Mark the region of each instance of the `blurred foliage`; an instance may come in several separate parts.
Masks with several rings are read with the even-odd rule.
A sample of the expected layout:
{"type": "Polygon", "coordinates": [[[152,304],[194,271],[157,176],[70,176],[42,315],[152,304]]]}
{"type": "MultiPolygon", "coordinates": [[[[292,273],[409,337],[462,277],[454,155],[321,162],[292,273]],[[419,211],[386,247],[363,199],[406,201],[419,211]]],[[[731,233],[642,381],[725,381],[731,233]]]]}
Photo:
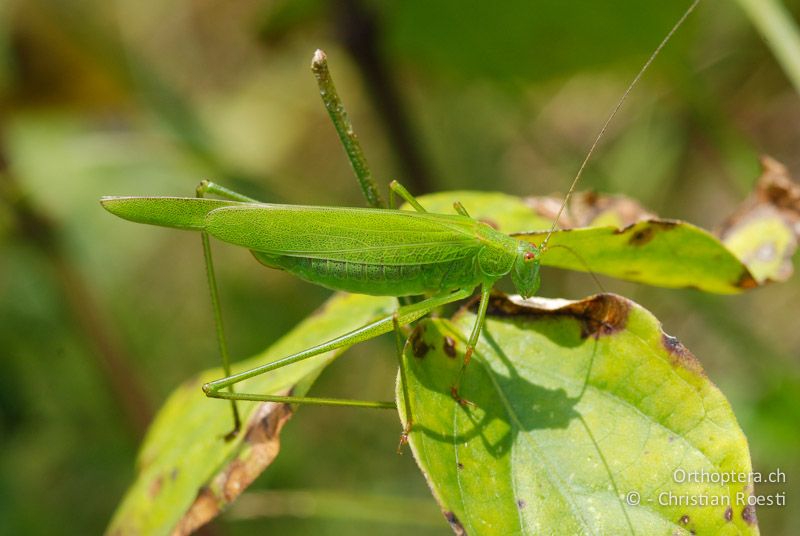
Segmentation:
{"type": "MultiPolygon", "coordinates": [[[[280,449],[282,425],[292,414],[285,404],[261,404],[254,402],[239,402],[237,407],[244,427],[233,439],[225,440],[233,425],[230,405],[198,395],[203,384],[224,376],[220,367],[198,373],[172,393],[157,414],[138,453],[136,477],[116,512],[108,529],[108,534],[185,534],[206,523],[232,502],[272,463],[280,449]]],[[[260,354],[235,364],[234,373],[241,372],[305,349],[360,327],[380,316],[391,314],[398,302],[392,297],[342,294],[334,296],[312,315],[260,354]]],[[[341,348],[287,367],[238,383],[238,393],[270,394],[304,396],[325,366],[345,350],[341,348]]]]}
{"type": "MultiPolygon", "coordinates": [[[[84,0],[3,0],[0,5],[0,351],[4,373],[0,377],[0,531],[12,534],[99,533],[133,476],[133,461],[145,420],[178,383],[217,360],[198,239],[186,233],[126,224],[103,212],[96,199],[109,194],[190,194],[201,177],[213,178],[261,199],[309,204],[362,205],[358,191],[307,67],[314,49],[323,47],[377,178],[402,180],[416,193],[454,188],[542,194],[565,190],[593,136],[635,72],[685,7],[683,1],[643,5],[632,0],[511,2],[501,10],[449,1],[233,2],[199,0],[164,3],[84,0]]],[[[704,2],[635,90],[586,173],[581,187],[628,194],[663,216],[682,218],[708,228],[730,212],[758,176],[757,153],[768,152],[800,177],[800,100],[781,69],[737,3],[704,2]]],[[[786,471],[787,483],[760,491],[786,491],[789,506],[798,502],[800,423],[800,335],[795,324],[800,281],[792,281],[731,298],[602,280],[605,287],[641,302],[692,350],[729,400],[749,440],[756,471],[786,471]]],[[[393,455],[400,427],[396,414],[304,407],[285,429],[281,457],[255,484],[256,488],[335,491],[343,497],[398,496],[398,511],[408,512],[408,500],[430,498],[422,477],[410,457],[393,455]]],[[[221,245],[215,248],[224,310],[235,356],[254,355],[321,304],[328,292],[259,266],[247,252],[221,245]]],[[[215,533],[236,534],[260,530],[296,534],[394,534],[409,528],[397,512],[382,522],[368,516],[330,518],[311,509],[289,507],[256,515],[234,511],[215,524],[215,533]]],[[[393,390],[395,363],[390,340],[360,346],[324,372],[313,393],[382,399],[393,390]]],[[[547,270],[542,291],[545,296],[579,297],[598,290],[589,276],[547,270]]],[[[764,534],[798,534],[800,522],[788,506],[757,511],[764,534]]],[[[414,531],[447,535],[445,521],[414,531]]],[[[798,19],[800,1],[786,1],[787,12],[798,19]]]]}

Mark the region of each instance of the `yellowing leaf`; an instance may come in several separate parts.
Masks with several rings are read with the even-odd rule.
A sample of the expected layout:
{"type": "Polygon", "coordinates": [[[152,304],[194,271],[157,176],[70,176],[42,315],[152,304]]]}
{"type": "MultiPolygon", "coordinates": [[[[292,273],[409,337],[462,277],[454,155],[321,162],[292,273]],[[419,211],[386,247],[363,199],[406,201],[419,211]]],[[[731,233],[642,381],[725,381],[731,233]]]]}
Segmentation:
{"type": "MultiPolygon", "coordinates": [[[[419,324],[406,353],[413,427],[410,436],[410,446],[448,520],[458,533],[482,534],[758,534],[754,509],[745,502],[754,491],[750,484],[733,482],[727,484],[687,481],[685,474],[749,476],[751,468],[747,442],[723,394],[706,378],[698,361],[677,340],[663,333],[657,320],[643,308],[622,297],[605,294],[578,301],[536,299],[521,303],[494,297],[484,335],[462,381],[460,395],[471,402],[461,407],[449,393],[463,358],[466,337],[475,318],[467,313],[451,321],[438,319],[419,324]],[[691,504],[691,500],[716,502],[712,504],[691,504]]],[[[402,395],[398,389],[398,407],[403,408],[402,395]]]]}

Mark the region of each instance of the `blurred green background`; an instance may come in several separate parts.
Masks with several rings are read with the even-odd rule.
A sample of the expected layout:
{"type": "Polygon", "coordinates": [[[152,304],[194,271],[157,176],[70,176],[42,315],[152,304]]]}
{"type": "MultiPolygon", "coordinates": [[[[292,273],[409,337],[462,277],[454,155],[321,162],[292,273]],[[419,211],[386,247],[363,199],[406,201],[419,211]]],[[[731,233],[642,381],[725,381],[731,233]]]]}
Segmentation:
{"type": "MultiPolygon", "coordinates": [[[[320,101],[308,64],[315,48],[323,48],[377,178],[385,185],[395,177],[416,193],[453,189],[497,190],[522,195],[564,192],[598,129],[632,77],[689,2],[517,0],[500,4],[447,1],[266,1],[0,0],[0,517],[0,534],[94,534],[102,531],[133,475],[137,445],[153,412],[178,382],[218,361],[198,236],[131,224],[103,212],[97,201],[101,195],[191,195],[200,178],[210,178],[264,200],[303,204],[364,205],[352,173],[320,101]]],[[[701,5],[632,94],[586,172],[581,188],[630,195],[658,213],[713,228],[742,200],[758,175],[757,155],[769,153],[800,177],[800,128],[799,71],[778,62],[742,6],[750,5],[752,16],[773,5],[772,0],[708,1],[701,5]]],[[[268,531],[278,534],[450,534],[410,456],[394,454],[401,426],[392,413],[303,407],[285,429],[281,456],[252,487],[270,495],[249,494],[204,533],[226,535],[268,531]]],[[[800,276],[733,298],[650,288],[603,279],[605,288],[640,301],[698,356],[712,379],[728,397],[749,440],[756,471],[784,470],[788,483],[758,492],[786,491],[788,506],[758,509],[763,534],[799,534],[800,424],[800,276]]],[[[329,292],[259,266],[245,250],[215,245],[224,312],[234,355],[247,356],[259,351],[322,303],[329,292]]],[[[313,394],[383,399],[392,396],[396,365],[390,339],[356,347],[324,373],[313,394]]],[[[599,291],[590,277],[547,270],[542,295],[575,298],[599,291]]],[[[777,21],[798,20],[800,1],[791,0],[777,21]]]]}

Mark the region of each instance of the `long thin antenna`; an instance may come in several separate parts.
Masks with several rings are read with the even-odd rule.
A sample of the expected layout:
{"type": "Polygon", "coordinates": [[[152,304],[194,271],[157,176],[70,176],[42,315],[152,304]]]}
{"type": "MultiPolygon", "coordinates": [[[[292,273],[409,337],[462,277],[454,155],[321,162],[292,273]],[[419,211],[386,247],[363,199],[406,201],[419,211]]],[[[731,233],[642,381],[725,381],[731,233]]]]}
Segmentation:
{"type": "Polygon", "coordinates": [[[692,3],[653,52],[629,85],[602,127],[595,139],[581,165],[566,195],[554,220],[551,228],[539,248],[544,251],[551,236],[558,226],[558,222],[588,162],[606,131],[610,123],[615,117],[632,90],[638,83],[644,74],[652,63],[672,37],[698,5],[701,0],[694,0],[692,3]]]}

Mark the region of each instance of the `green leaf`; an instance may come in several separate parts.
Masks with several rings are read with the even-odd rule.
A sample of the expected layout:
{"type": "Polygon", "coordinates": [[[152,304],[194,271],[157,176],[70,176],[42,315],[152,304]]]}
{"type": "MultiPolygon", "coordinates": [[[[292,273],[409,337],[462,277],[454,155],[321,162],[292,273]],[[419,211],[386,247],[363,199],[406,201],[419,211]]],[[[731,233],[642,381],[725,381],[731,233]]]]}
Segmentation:
{"type": "MultiPolygon", "coordinates": [[[[190,532],[217,515],[224,506],[234,500],[271,462],[278,453],[280,429],[293,410],[282,404],[239,402],[245,429],[235,440],[226,441],[223,436],[232,429],[230,404],[206,398],[201,390],[201,384],[224,376],[220,368],[203,372],[175,390],[161,409],[149,430],[138,457],[136,477],[113,517],[107,532],[111,534],[182,534],[190,532]]],[[[358,327],[396,307],[396,299],[340,294],[330,299],[323,307],[260,355],[237,364],[236,371],[241,371],[309,347],[358,327]]],[[[341,349],[237,384],[238,390],[256,393],[304,395],[322,369],[345,349],[341,349]]]]}
{"type": "MultiPolygon", "coordinates": [[[[735,293],[758,285],[746,265],[715,236],[691,224],[673,220],[648,219],[623,227],[610,226],[567,229],[554,232],[549,243],[549,249],[542,257],[542,265],[578,271],[587,271],[651,285],[672,288],[690,287],[709,292],[735,293]]],[[[540,245],[552,223],[552,218],[543,218],[537,211],[538,205],[553,201],[547,197],[524,200],[503,194],[458,191],[441,193],[420,198],[420,202],[431,212],[451,212],[453,200],[460,200],[473,217],[486,222],[503,231],[540,245]]],[[[609,211],[595,217],[593,221],[607,221],[613,217],[609,211]]]]}
{"type": "Polygon", "coordinates": [[[780,214],[775,211],[766,208],[759,213],[752,214],[750,218],[730,230],[725,239],[725,245],[747,264],[755,279],[760,282],[765,282],[771,279],[786,280],[792,272],[791,254],[795,251],[797,239],[791,228],[787,226],[780,214]]]}
{"type": "MultiPolygon", "coordinates": [[[[622,279],[669,288],[694,288],[708,292],[733,293],[758,286],[747,267],[713,235],[689,223],[669,220],[646,220],[621,229],[614,227],[603,227],[563,230],[553,234],[547,251],[541,256],[543,265],[578,271],[590,271],[622,279]]],[[[514,235],[540,245],[546,232],[514,235]]]]}
{"type": "MultiPolygon", "coordinates": [[[[750,475],[751,467],[747,443],[725,398],[704,374],[696,358],[675,339],[663,333],[657,320],[639,305],[619,296],[604,294],[578,301],[536,299],[518,303],[495,296],[484,333],[461,385],[460,394],[475,405],[458,405],[449,394],[462,360],[465,341],[476,317],[464,313],[451,322],[440,318],[419,324],[405,353],[413,423],[409,445],[455,533],[480,534],[758,534],[754,509],[740,502],[753,492],[751,485],[680,482],[687,473],[750,475]],[[670,496],[731,502],[713,506],[669,505],[670,496]]],[[[398,407],[404,407],[399,389],[398,407]]]]}

